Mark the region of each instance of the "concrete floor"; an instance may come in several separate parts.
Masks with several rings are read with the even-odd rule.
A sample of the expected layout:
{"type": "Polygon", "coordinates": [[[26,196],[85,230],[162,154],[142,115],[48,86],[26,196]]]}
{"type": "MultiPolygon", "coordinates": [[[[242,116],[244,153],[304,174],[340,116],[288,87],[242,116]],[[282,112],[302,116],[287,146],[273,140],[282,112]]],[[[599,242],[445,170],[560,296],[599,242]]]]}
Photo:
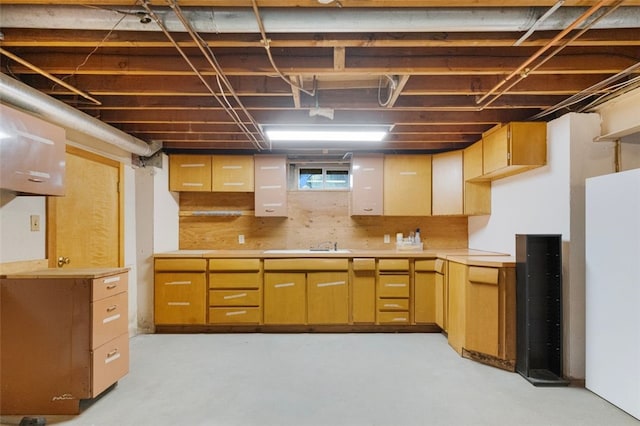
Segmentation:
{"type": "MultiPolygon", "coordinates": [[[[190,335],[141,335],[132,339],[130,373],[115,386],[85,408],[79,416],[47,416],[47,424],[94,426],[172,425],[221,425],[335,426],[378,425],[382,426],[439,425],[581,425],[640,425],[639,421],[583,388],[536,388],[518,375],[461,358],[447,345],[446,338],[439,334],[194,334],[190,335]]],[[[18,424],[21,417],[1,417],[2,424],[18,424]]]]}

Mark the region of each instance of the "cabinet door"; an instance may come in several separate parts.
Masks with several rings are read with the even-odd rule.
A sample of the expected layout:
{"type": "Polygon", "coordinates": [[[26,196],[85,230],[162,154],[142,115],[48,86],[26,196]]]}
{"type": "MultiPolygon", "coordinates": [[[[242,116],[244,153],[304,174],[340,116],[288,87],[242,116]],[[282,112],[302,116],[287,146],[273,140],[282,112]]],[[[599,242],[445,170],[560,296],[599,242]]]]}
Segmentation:
{"type": "Polygon", "coordinates": [[[212,158],[212,190],[223,192],[254,192],[254,160],[252,156],[246,155],[214,155],[212,158]]]}
{"type": "Polygon", "coordinates": [[[460,150],[433,155],[432,174],[432,215],[459,215],[463,214],[463,152],[460,150]]]}
{"type": "Polygon", "coordinates": [[[287,179],[286,156],[255,155],[254,159],[255,189],[254,197],[255,203],[255,217],[265,216],[282,217],[287,217],[287,179]]]}
{"type": "Polygon", "coordinates": [[[305,288],[306,280],[306,273],[291,273],[265,272],[264,277],[264,324],[306,324],[306,292],[305,288]]]}
{"type": "Polygon", "coordinates": [[[169,158],[169,191],[191,191],[208,192],[212,190],[211,181],[211,156],[199,155],[171,155],[169,158]]]}
{"type": "Polygon", "coordinates": [[[498,357],[499,351],[499,311],[498,268],[468,267],[468,279],[466,285],[466,313],[465,317],[466,331],[465,348],[474,351],[498,357]],[[480,277],[476,280],[474,276],[480,277]]]}
{"type": "Polygon", "coordinates": [[[483,137],[483,173],[485,175],[506,167],[510,165],[510,154],[508,132],[508,126],[504,126],[483,137]]]}
{"type": "Polygon", "coordinates": [[[351,215],[383,215],[383,171],[384,157],[381,155],[362,155],[354,154],[352,162],[352,183],[353,181],[351,196],[351,215]]]}
{"type": "Polygon", "coordinates": [[[436,322],[436,286],[435,288],[436,274],[434,271],[421,271],[419,272],[415,272],[414,291],[414,317],[416,323],[432,323],[436,322]]]}
{"type": "Polygon", "coordinates": [[[200,273],[164,273],[155,273],[155,324],[204,324],[206,315],[206,276],[204,272],[200,273]]]}
{"type": "Polygon", "coordinates": [[[375,270],[354,271],[352,279],[352,321],[355,323],[375,323],[375,317],[376,302],[375,297],[375,270]]]}
{"type": "Polygon", "coordinates": [[[491,183],[487,181],[475,181],[474,179],[481,178],[483,171],[483,141],[481,140],[464,149],[463,154],[464,205],[464,215],[483,215],[491,213],[491,183]]]}
{"type": "Polygon", "coordinates": [[[465,294],[466,282],[466,266],[462,264],[450,261],[448,268],[448,287],[449,291],[448,306],[448,342],[460,355],[465,344],[465,321],[466,298],[465,294]]]}
{"type": "Polygon", "coordinates": [[[426,216],[431,215],[431,155],[385,155],[384,160],[384,185],[383,195],[384,215],[397,216],[426,216]]]}
{"type": "Polygon", "coordinates": [[[348,272],[311,272],[307,274],[307,311],[309,324],[347,324],[349,320],[348,293],[348,272]]]}

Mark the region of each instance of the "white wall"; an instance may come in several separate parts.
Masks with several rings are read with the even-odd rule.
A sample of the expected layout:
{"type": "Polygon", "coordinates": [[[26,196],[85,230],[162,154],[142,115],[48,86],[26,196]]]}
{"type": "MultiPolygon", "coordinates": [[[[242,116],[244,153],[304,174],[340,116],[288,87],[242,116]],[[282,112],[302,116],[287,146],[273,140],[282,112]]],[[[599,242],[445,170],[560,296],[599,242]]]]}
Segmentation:
{"type": "Polygon", "coordinates": [[[156,172],[154,167],[137,168],[135,174],[136,194],[136,226],[135,231],[137,242],[136,252],[137,272],[137,318],[139,333],[149,333],[154,331],[153,318],[153,244],[154,220],[154,176],[156,172]]]}
{"type": "Polygon", "coordinates": [[[0,263],[28,260],[46,259],[46,220],[45,197],[41,196],[16,196],[13,191],[0,190],[0,263]],[[30,215],[38,215],[40,219],[40,231],[30,231],[30,215]]]}
{"type": "Polygon", "coordinates": [[[129,333],[131,337],[138,333],[138,327],[136,315],[138,302],[137,281],[137,269],[136,254],[137,240],[135,230],[137,226],[135,206],[136,204],[136,196],[135,173],[133,168],[129,165],[123,165],[124,171],[124,253],[124,266],[130,268],[128,292],[129,300],[128,318],[129,322],[129,333]]]}
{"type": "Polygon", "coordinates": [[[600,133],[600,117],[596,114],[577,114],[571,113],[548,123],[548,157],[546,166],[492,183],[492,213],[489,217],[469,217],[469,247],[515,254],[515,234],[538,233],[562,234],[563,246],[564,375],[574,378],[584,378],[585,315],[584,310],[585,291],[584,286],[584,178],[613,172],[613,144],[609,142],[592,142],[600,133]]]}
{"type": "Polygon", "coordinates": [[[155,253],[177,250],[179,243],[179,222],[178,218],[179,208],[179,197],[178,193],[168,191],[169,170],[168,161],[168,156],[163,154],[163,164],[162,169],[156,169],[154,180],[153,220],[154,226],[153,249],[155,253]]]}
{"type": "Polygon", "coordinates": [[[640,419],[640,299],[640,169],[589,179],[587,183],[586,274],[586,333],[587,338],[586,353],[586,387],[640,419]]]}

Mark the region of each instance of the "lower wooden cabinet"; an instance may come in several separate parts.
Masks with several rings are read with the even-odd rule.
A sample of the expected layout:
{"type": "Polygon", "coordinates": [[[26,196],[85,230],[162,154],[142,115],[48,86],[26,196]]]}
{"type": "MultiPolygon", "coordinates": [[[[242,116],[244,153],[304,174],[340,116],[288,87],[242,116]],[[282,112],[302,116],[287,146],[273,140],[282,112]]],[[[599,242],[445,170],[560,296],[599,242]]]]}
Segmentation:
{"type": "Polygon", "coordinates": [[[262,263],[260,259],[209,259],[209,277],[208,324],[262,324],[262,290],[263,286],[262,263]]]}
{"type": "Polygon", "coordinates": [[[97,268],[93,269],[52,269],[11,275],[0,281],[0,385],[0,411],[3,415],[18,414],[78,414],[80,400],[96,397],[129,372],[128,302],[128,271],[124,268],[97,268]]]}
{"type": "Polygon", "coordinates": [[[177,258],[173,259],[155,259],[154,288],[154,324],[159,325],[193,325],[206,323],[206,277],[207,263],[206,259],[192,259],[177,258]]]}
{"type": "Polygon", "coordinates": [[[409,305],[410,295],[409,259],[379,259],[378,262],[376,317],[377,324],[411,324],[409,305]]]}
{"type": "Polygon", "coordinates": [[[449,294],[447,277],[448,263],[445,259],[435,259],[434,267],[435,271],[434,283],[435,289],[435,322],[440,328],[446,332],[448,329],[448,304],[449,294]]]}
{"type": "Polygon", "coordinates": [[[512,370],[515,366],[515,261],[503,262],[495,256],[491,261],[470,257],[465,259],[449,260],[449,325],[448,342],[458,352],[470,357],[478,357],[482,360],[492,359],[501,362],[501,367],[512,370]]]}
{"type": "Polygon", "coordinates": [[[351,319],[354,324],[371,324],[375,323],[376,317],[376,259],[372,258],[354,258],[352,261],[352,274],[351,278],[352,292],[352,302],[351,307],[352,317],[351,319]]]}
{"type": "Polygon", "coordinates": [[[436,323],[436,274],[435,267],[436,259],[431,260],[416,260],[414,264],[414,319],[416,323],[436,323]]]}
{"type": "Polygon", "coordinates": [[[309,324],[346,324],[349,322],[348,283],[348,271],[342,272],[311,272],[307,274],[307,320],[309,324]]]}
{"type": "Polygon", "coordinates": [[[306,324],[306,274],[302,272],[264,272],[264,324],[306,324]]]}

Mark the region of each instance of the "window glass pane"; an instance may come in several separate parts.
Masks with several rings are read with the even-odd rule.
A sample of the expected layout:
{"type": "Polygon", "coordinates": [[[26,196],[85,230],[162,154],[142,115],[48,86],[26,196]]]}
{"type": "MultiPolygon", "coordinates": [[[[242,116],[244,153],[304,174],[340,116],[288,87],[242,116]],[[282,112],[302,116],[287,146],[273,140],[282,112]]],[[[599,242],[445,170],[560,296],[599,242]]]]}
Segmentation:
{"type": "Polygon", "coordinates": [[[330,189],[348,189],[349,185],[348,170],[326,170],[325,188],[330,189]]]}
{"type": "Polygon", "coordinates": [[[299,176],[298,189],[323,189],[323,172],[322,168],[299,168],[299,176]]]}

